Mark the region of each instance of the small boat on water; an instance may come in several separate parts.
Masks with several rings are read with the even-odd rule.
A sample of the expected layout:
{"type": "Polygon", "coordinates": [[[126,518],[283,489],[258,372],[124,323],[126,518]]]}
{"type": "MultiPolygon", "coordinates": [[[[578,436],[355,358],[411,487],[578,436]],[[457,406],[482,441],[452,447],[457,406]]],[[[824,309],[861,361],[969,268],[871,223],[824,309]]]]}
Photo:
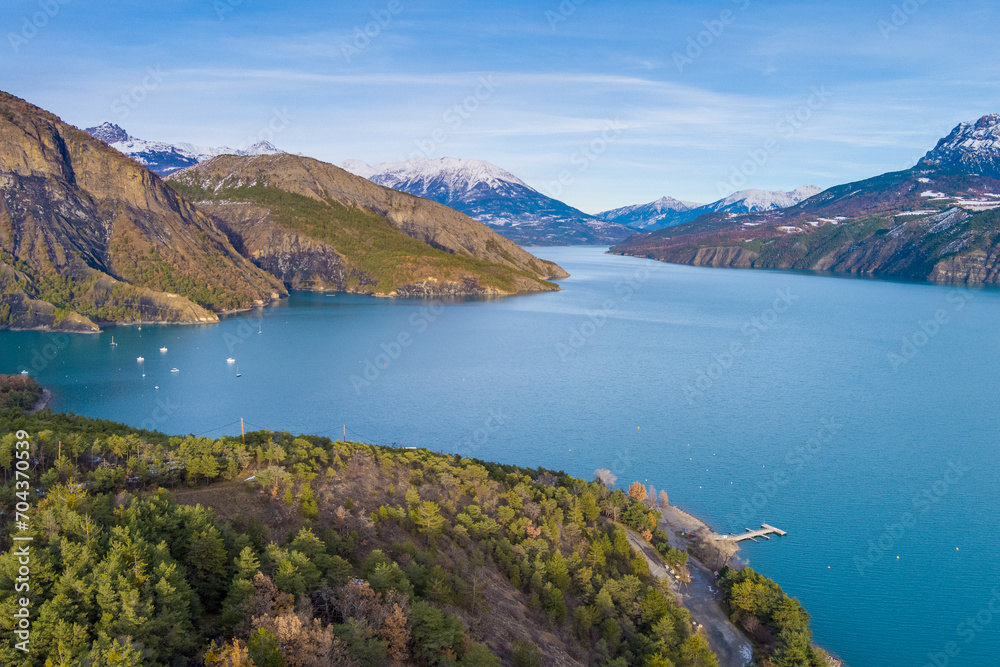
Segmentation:
{"type": "Polygon", "coordinates": [[[110,346],[114,347],[118,345],[117,344],[114,340],[114,338],[112,335],[112,339],[110,345],[110,346]]]}
{"type": "Polygon", "coordinates": [[[238,364],[236,367],[236,377],[241,377],[242,374],[241,373],[239,370],[238,364]]]}
{"type": "Polygon", "coordinates": [[[168,350],[168,348],[166,347],[161,347],[159,351],[162,353],[166,353],[168,350]]]}
{"type": "Polygon", "coordinates": [[[22,370],[20,374],[24,376],[30,375],[28,374],[30,373],[26,370],[22,370]]]}
{"type": "Polygon", "coordinates": [[[170,372],[172,373],[176,373],[179,372],[179,369],[175,367],[176,368],[172,368],[170,372]]]}
{"type": "Polygon", "coordinates": [[[227,358],[226,360],[228,364],[232,364],[235,363],[235,359],[233,358],[227,358]]]}
{"type": "Polygon", "coordinates": [[[137,362],[141,363],[144,361],[144,357],[140,356],[138,357],[137,358],[137,362]]]}

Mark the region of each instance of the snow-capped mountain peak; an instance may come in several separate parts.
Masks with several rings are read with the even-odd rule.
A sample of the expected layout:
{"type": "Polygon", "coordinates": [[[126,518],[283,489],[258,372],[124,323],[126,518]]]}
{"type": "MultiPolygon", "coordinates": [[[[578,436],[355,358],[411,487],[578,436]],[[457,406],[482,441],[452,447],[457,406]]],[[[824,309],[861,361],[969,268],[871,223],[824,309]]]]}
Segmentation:
{"type": "Polygon", "coordinates": [[[262,140],[253,144],[246,149],[237,149],[237,155],[270,155],[283,153],[285,152],[267,141],[262,140]]]}
{"type": "Polygon", "coordinates": [[[247,156],[276,154],[285,152],[266,141],[259,141],[246,148],[233,148],[226,146],[215,147],[194,145],[183,141],[172,145],[180,151],[180,152],[201,162],[219,155],[230,155],[247,156]]]}
{"type": "Polygon", "coordinates": [[[489,188],[496,188],[512,183],[525,188],[531,187],[509,172],[486,161],[445,157],[436,159],[422,158],[414,158],[404,162],[388,163],[381,163],[371,166],[359,160],[350,160],[343,162],[340,166],[350,172],[369,179],[382,185],[399,189],[398,185],[410,183],[426,183],[428,190],[434,187],[442,187],[453,193],[468,192],[479,186],[489,188]]]}
{"type": "Polygon", "coordinates": [[[342,162],[338,166],[348,172],[366,179],[369,179],[378,172],[376,168],[361,160],[355,159],[350,159],[342,162]]]}
{"type": "Polygon", "coordinates": [[[993,113],[982,117],[973,123],[962,122],[936,144],[934,149],[928,152],[921,161],[922,165],[959,169],[996,178],[1000,176],[1000,114],[993,113]]]}
{"type": "Polygon", "coordinates": [[[196,145],[184,142],[172,144],[141,139],[131,136],[122,128],[112,123],[106,122],[98,126],[85,129],[89,134],[103,141],[122,153],[145,165],[151,170],[162,176],[223,154],[246,156],[284,153],[268,141],[259,141],[246,148],[233,149],[226,146],[213,147],[196,145]]]}
{"type": "Polygon", "coordinates": [[[812,185],[805,185],[790,191],[768,191],[757,189],[749,189],[736,192],[705,207],[711,211],[746,212],[759,212],[790,207],[822,191],[819,187],[812,185]]]}
{"type": "Polygon", "coordinates": [[[686,213],[703,205],[697,203],[680,201],[667,195],[650,203],[626,206],[598,213],[597,217],[629,226],[634,229],[650,230],[672,225],[691,217],[686,213]]]}
{"type": "Polygon", "coordinates": [[[767,211],[793,206],[822,191],[818,186],[805,185],[788,192],[753,189],[739,191],[712,203],[704,205],[681,201],[670,197],[663,197],[647,204],[628,206],[599,213],[598,217],[623,224],[633,229],[647,231],[653,231],[691,221],[707,213],[719,212],[744,213],[767,211]]]}
{"type": "Polygon", "coordinates": [[[131,138],[126,131],[118,125],[109,122],[105,122],[96,127],[88,128],[87,132],[96,138],[100,139],[106,143],[111,144],[118,142],[126,141],[131,138]]]}
{"type": "Polygon", "coordinates": [[[436,201],[465,213],[518,243],[533,245],[549,245],[571,243],[614,243],[628,236],[630,231],[620,225],[591,216],[562,202],[542,194],[508,171],[486,161],[444,157],[435,159],[417,158],[403,162],[381,163],[373,166],[359,160],[348,160],[338,165],[347,171],[381,185],[436,201]]]}

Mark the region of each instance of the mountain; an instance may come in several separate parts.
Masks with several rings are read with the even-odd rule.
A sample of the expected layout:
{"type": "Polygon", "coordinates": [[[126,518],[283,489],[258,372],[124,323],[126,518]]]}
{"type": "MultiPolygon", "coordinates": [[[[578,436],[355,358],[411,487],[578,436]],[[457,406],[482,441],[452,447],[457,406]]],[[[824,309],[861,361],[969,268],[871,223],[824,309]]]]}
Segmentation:
{"type": "Polygon", "coordinates": [[[164,184],[159,177],[91,135],[65,123],[53,115],[5,92],[0,97],[0,327],[97,331],[97,322],[217,322],[216,311],[246,309],[286,294],[280,282],[241,256],[213,221],[164,184]]]}
{"type": "Polygon", "coordinates": [[[997,171],[997,142],[989,138],[995,135],[1000,117],[990,114],[974,123],[961,123],[913,168],[827,189],[791,207],[780,210],[741,214],[718,211],[680,225],[645,234],[637,234],[613,248],[612,252],[653,258],[677,263],[727,267],[801,269],[968,284],[1000,283],[1000,175],[997,171]]]}
{"type": "Polygon", "coordinates": [[[547,279],[568,276],[559,266],[539,259],[470,217],[432,201],[381,186],[332,165],[310,158],[283,153],[250,157],[220,156],[170,175],[170,184],[216,218],[234,242],[252,260],[294,289],[341,290],[392,296],[460,295],[499,295],[559,289],[547,279]]]}
{"type": "Polygon", "coordinates": [[[960,171],[987,176],[1000,179],[1000,114],[990,114],[973,123],[961,123],[947,136],[939,141],[935,148],[928,152],[920,162],[922,166],[960,171]]]}
{"type": "Polygon", "coordinates": [[[669,197],[664,197],[648,204],[628,206],[599,213],[598,217],[624,225],[634,230],[653,231],[691,221],[705,214],[717,212],[744,213],[774,210],[792,206],[820,192],[820,188],[810,185],[805,185],[788,192],[752,189],[739,191],[712,203],[703,205],[680,201],[669,197]]]}
{"type": "Polygon", "coordinates": [[[786,208],[797,204],[821,192],[822,188],[812,185],[805,185],[788,192],[751,189],[739,191],[717,201],[697,209],[700,213],[715,212],[748,213],[768,211],[786,208]]]}
{"type": "Polygon", "coordinates": [[[229,154],[245,156],[271,154],[284,152],[266,141],[260,141],[245,149],[233,149],[225,146],[217,147],[199,146],[184,142],[173,144],[145,140],[132,137],[123,129],[117,125],[106,122],[98,126],[85,129],[88,133],[142,164],[159,175],[163,176],[223,154],[229,154]]]}
{"type": "Polygon", "coordinates": [[[698,216],[689,216],[690,212],[701,207],[701,204],[680,201],[665,195],[664,197],[647,204],[626,206],[598,213],[596,217],[621,224],[635,230],[653,230],[685,222],[698,216]]]}
{"type": "Polygon", "coordinates": [[[539,192],[512,174],[488,162],[445,157],[437,159],[418,158],[396,163],[382,163],[372,166],[356,159],[341,163],[342,168],[384,186],[430,199],[465,213],[521,245],[609,244],[620,241],[629,235],[630,230],[619,224],[592,216],[539,192]]]}

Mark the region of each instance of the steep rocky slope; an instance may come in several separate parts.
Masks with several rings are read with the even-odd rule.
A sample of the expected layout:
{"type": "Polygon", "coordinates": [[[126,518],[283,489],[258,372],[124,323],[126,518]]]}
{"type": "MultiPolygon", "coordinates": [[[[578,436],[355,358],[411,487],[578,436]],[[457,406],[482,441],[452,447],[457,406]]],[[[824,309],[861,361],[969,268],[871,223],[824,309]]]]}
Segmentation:
{"type": "Polygon", "coordinates": [[[197,210],[147,169],[53,115],[8,94],[0,92],[0,327],[51,328],[93,332],[97,322],[216,322],[216,311],[249,308],[287,293],[280,282],[241,256],[212,219],[197,210]]]}
{"type": "Polygon", "coordinates": [[[337,289],[385,295],[495,295],[558,289],[546,280],[568,275],[559,267],[536,257],[467,216],[435,202],[383,187],[329,164],[301,156],[280,154],[249,157],[221,156],[170,175],[169,183],[219,220],[237,246],[258,265],[296,289],[337,289]]]}

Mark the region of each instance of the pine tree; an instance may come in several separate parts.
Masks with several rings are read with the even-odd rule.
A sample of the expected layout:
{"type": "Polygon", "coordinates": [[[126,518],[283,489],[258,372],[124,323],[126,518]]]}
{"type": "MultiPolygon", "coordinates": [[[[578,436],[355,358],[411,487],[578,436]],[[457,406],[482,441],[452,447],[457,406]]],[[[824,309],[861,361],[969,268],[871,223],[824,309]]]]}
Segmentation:
{"type": "Polygon", "coordinates": [[[191,584],[208,610],[217,612],[226,589],[227,571],[227,554],[224,542],[218,530],[212,525],[203,530],[196,531],[190,539],[185,561],[191,584]]]}
{"type": "Polygon", "coordinates": [[[422,533],[429,535],[435,535],[440,530],[444,523],[444,519],[440,514],[439,506],[434,501],[424,501],[411,510],[410,514],[410,518],[422,533]]]}
{"type": "Polygon", "coordinates": [[[252,581],[253,577],[260,569],[260,561],[252,547],[246,545],[234,560],[236,571],[235,577],[252,581]]]}

